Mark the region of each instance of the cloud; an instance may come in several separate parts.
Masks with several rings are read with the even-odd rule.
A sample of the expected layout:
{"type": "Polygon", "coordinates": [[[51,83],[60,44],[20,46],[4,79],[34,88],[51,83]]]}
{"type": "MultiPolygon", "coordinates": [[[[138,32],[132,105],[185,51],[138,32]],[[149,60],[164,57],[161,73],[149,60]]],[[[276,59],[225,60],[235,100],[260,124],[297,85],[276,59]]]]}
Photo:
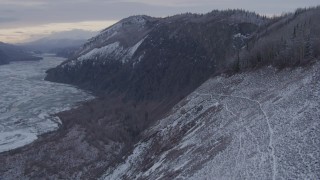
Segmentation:
{"type": "MultiPolygon", "coordinates": [[[[319,5],[319,0],[281,0],[270,0],[266,1],[258,0],[0,0],[0,19],[1,29],[9,29],[29,27],[40,27],[45,24],[51,24],[72,23],[86,21],[86,22],[105,21],[117,21],[128,16],[144,14],[152,16],[161,17],[187,12],[204,13],[217,9],[240,8],[258,12],[258,13],[271,15],[291,11],[299,7],[319,5]]],[[[76,29],[81,27],[72,27],[76,29]]]]}
{"type": "Polygon", "coordinates": [[[82,32],[82,30],[89,31],[98,31],[115,23],[117,21],[87,21],[83,22],[63,23],[54,23],[46,24],[35,26],[31,26],[14,28],[0,29],[0,41],[13,43],[17,43],[31,41],[42,38],[48,36],[53,35],[53,37],[60,37],[68,35],[70,37],[74,39],[79,38],[81,35],[84,39],[88,33],[82,32]]]}
{"type": "Polygon", "coordinates": [[[23,0],[25,1],[17,0],[1,0],[0,3],[0,5],[10,5],[25,6],[32,6],[41,5],[45,4],[45,1],[35,0],[23,0]]]}
{"type": "Polygon", "coordinates": [[[56,32],[52,32],[51,35],[50,35],[45,38],[50,39],[72,39],[76,40],[81,39],[88,39],[96,35],[97,35],[98,32],[96,31],[90,31],[79,29],[71,29],[73,30],[65,31],[59,32],[61,31],[56,32]]]}
{"type": "Polygon", "coordinates": [[[2,19],[2,27],[13,27],[50,23],[74,22],[83,21],[110,20],[119,20],[131,15],[144,14],[153,16],[162,17],[179,13],[188,12],[203,13],[211,11],[215,9],[240,8],[258,12],[264,14],[280,14],[283,12],[291,11],[298,7],[315,5],[319,4],[318,0],[307,0],[303,1],[299,0],[284,0],[280,1],[276,0],[261,1],[253,0],[172,0],[53,0],[0,0],[0,17],[12,17],[17,20],[14,24],[7,21],[6,25],[2,19]]]}
{"type": "Polygon", "coordinates": [[[17,21],[17,19],[15,18],[10,17],[12,18],[9,17],[0,17],[0,23],[5,23],[17,21]]]}

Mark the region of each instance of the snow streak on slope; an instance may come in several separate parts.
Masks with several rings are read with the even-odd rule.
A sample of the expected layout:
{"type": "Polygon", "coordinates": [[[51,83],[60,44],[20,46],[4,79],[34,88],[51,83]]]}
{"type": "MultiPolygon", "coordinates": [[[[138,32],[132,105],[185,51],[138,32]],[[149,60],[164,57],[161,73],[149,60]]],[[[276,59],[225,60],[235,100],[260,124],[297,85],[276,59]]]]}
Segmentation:
{"type": "Polygon", "coordinates": [[[247,72],[229,77],[221,76],[209,80],[177,105],[173,109],[169,115],[143,134],[143,140],[136,145],[133,154],[128,156],[125,162],[113,169],[108,169],[102,179],[235,179],[320,179],[320,173],[320,73],[320,62],[311,67],[299,68],[292,70],[287,69],[280,71],[268,67],[252,72],[247,72]]]}
{"type": "Polygon", "coordinates": [[[74,106],[77,102],[86,100],[92,98],[89,94],[68,85],[48,82],[43,80],[46,70],[57,65],[65,59],[49,56],[45,56],[43,61],[23,62],[16,62],[8,65],[0,66],[0,152],[6,151],[12,149],[23,146],[37,139],[37,135],[57,129],[60,122],[58,118],[51,115],[61,111],[66,110],[74,106]]]}
{"type": "Polygon", "coordinates": [[[123,48],[119,46],[119,42],[115,42],[115,43],[110,44],[106,46],[100,48],[96,48],[85,54],[79,57],[77,60],[87,60],[95,58],[107,57],[109,55],[113,53],[114,55],[119,56],[121,52],[122,50],[123,52],[123,48]]]}
{"type": "MultiPolygon", "coordinates": [[[[77,57],[84,56],[79,59],[84,60],[84,59],[89,60],[95,60],[100,58],[108,60],[108,58],[119,60],[124,62],[131,57],[121,57],[124,56],[129,56],[133,50],[136,43],[141,45],[141,40],[139,43],[138,41],[143,39],[149,32],[150,28],[146,26],[148,20],[154,19],[146,16],[132,16],[122,20],[110,27],[102,31],[96,36],[90,39],[79,49],[77,53],[77,57]],[[110,48],[113,49],[110,53],[110,48]],[[117,54],[113,54],[114,51],[117,54]],[[89,55],[95,55],[93,56],[87,56],[89,55]],[[134,36],[131,35],[134,34],[134,36]]],[[[73,64],[78,63],[73,58],[73,64]]]]}
{"type": "Polygon", "coordinates": [[[125,48],[121,46],[119,42],[116,42],[112,43],[100,48],[95,48],[87,53],[79,57],[75,60],[72,60],[67,63],[63,65],[63,67],[67,66],[72,67],[72,66],[81,65],[82,61],[93,61],[98,63],[110,60],[118,60],[122,62],[120,63],[124,63],[130,60],[136,51],[143,42],[144,41],[146,37],[145,37],[133,46],[131,47],[125,48]]]}
{"type": "Polygon", "coordinates": [[[100,48],[96,48],[87,53],[83,55],[76,59],[80,61],[85,60],[103,59],[110,59],[113,57],[115,57],[115,59],[119,59],[120,58],[122,63],[123,63],[130,59],[134,54],[144,40],[146,38],[144,38],[141,40],[136,44],[133,47],[127,48],[122,47],[119,42],[116,42],[100,48]]]}

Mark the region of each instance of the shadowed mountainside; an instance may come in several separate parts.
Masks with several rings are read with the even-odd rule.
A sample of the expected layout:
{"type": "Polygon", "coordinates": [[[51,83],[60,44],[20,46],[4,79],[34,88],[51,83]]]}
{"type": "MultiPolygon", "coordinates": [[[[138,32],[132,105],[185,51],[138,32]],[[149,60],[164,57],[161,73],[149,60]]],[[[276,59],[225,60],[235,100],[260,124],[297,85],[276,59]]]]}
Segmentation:
{"type": "Polygon", "coordinates": [[[21,48],[17,46],[12,45],[0,42],[0,65],[10,63],[8,62],[17,61],[26,61],[39,60],[42,58],[33,56],[32,54],[27,52],[21,48]]]}

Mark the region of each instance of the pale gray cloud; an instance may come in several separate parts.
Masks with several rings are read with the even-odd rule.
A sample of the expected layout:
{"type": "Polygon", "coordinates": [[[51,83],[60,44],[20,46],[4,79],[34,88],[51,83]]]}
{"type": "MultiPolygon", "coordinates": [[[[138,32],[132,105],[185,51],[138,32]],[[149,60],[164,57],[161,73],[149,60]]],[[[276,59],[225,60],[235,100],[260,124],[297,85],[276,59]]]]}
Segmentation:
{"type": "Polygon", "coordinates": [[[282,12],[287,12],[299,7],[312,6],[319,4],[319,0],[281,0],[270,0],[266,1],[260,0],[182,0],[53,0],[0,0],[0,17],[9,17],[17,20],[14,24],[10,22],[7,24],[2,24],[2,27],[9,26],[17,26],[25,24],[68,22],[95,20],[117,20],[132,15],[141,14],[145,14],[153,16],[165,16],[185,12],[193,12],[204,13],[216,9],[240,8],[258,12],[262,14],[279,14],[282,12]]]}
{"type": "MultiPolygon", "coordinates": [[[[140,14],[145,14],[153,16],[165,16],[185,12],[195,12],[204,13],[216,9],[239,8],[246,9],[264,14],[279,14],[283,12],[291,11],[298,7],[310,6],[319,4],[319,0],[281,0],[270,0],[266,1],[260,0],[182,0],[53,0],[0,0],[0,17],[11,17],[19,20],[16,24],[45,23],[68,22],[77,21],[100,20],[117,20],[131,15],[140,14]]],[[[12,27],[15,24],[9,23],[12,27]]]]}
{"type": "Polygon", "coordinates": [[[17,19],[12,17],[0,17],[0,24],[5,23],[17,21],[17,19]]]}
{"type": "Polygon", "coordinates": [[[217,9],[239,8],[257,12],[263,14],[269,15],[276,14],[280,14],[284,12],[292,11],[299,7],[305,7],[314,6],[320,4],[319,0],[262,0],[0,0],[0,24],[2,29],[7,28],[14,28],[35,26],[52,23],[72,23],[86,21],[116,21],[129,16],[144,14],[152,16],[162,17],[184,12],[205,13],[217,9]]]}

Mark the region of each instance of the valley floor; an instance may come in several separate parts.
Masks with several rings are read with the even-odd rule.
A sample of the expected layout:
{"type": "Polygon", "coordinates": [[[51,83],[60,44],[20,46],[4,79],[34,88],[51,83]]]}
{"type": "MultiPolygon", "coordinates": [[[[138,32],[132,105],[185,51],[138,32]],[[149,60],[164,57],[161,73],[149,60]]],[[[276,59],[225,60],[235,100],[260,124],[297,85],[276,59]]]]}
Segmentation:
{"type": "Polygon", "coordinates": [[[52,115],[75,107],[77,103],[94,98],[91,95],[77,88],[65,84],[61,84],[44,81],[45,71],[56,66],[66,59],[47,54],[42,56],[43,60],[39,61],[17,62],[13,62],[7,65],[0,66],[0,153],[6,151],[20,147],[30,143],[37,139],[37,136],[58,129],[60,122],[58,118],[52,115]]]}

